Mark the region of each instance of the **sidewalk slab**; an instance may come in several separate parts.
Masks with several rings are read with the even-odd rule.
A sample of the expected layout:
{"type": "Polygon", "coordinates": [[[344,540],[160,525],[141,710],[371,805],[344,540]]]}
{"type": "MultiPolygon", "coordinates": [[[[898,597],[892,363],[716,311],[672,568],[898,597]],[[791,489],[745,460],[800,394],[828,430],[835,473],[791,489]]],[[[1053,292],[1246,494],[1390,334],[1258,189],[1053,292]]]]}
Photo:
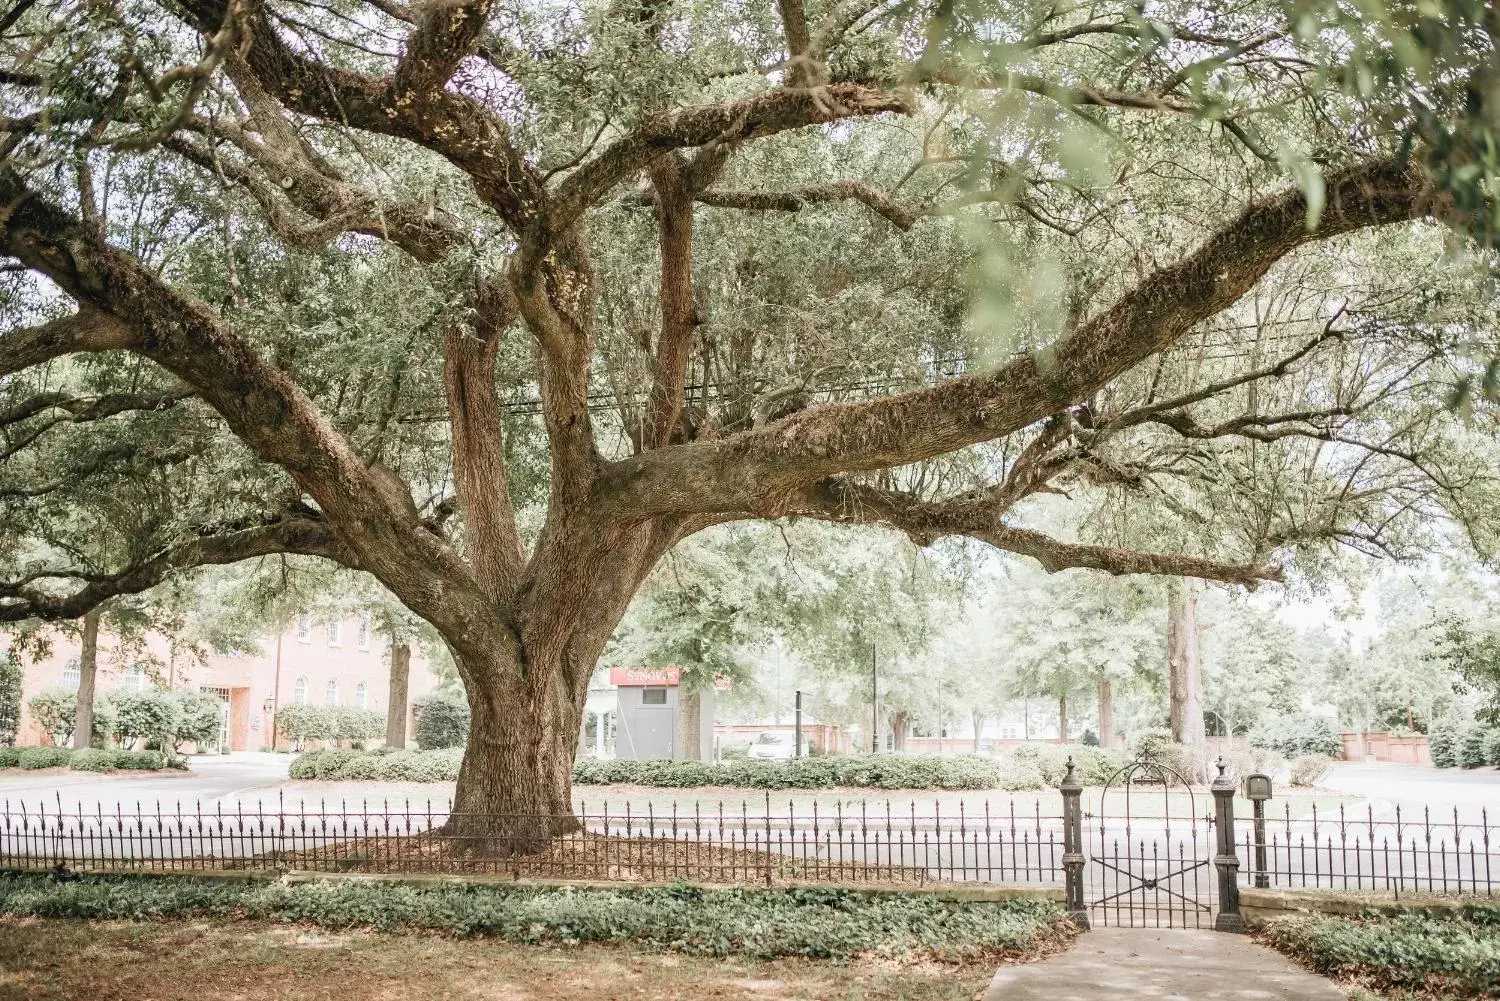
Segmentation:
{"type": "Polygon", "coordinates": [[[1072,950],[1037,963],[1005,967],[998,972],[984,996],[984,1001],[1201,1001],[1344,1001],[1346,994],[1329,980],[1298,968],[1285,957],[1240,935],[1201,930],[1106,928],[1083,933],[1072,950]]]}

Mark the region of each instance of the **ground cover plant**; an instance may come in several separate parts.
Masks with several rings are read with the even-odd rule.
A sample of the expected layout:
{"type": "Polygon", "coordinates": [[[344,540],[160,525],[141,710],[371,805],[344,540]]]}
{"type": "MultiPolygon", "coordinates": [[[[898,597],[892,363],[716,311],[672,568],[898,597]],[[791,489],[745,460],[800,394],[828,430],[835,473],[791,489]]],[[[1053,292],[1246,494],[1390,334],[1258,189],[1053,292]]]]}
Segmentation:
{"type": "Polygon", "coordinates": [[[1348,984],[1392,997],[1433,999],[1437,1001],[1500,997],[1500,904],[1475,904],[1458,916],[1436,916],[1418,912],[1358,917],[1311,916],[1291,918],[1271,923],[1258,935],[1261,940],[1314,970],[1348,984]]]}
{"type": "Polygon", "coordinates": [[[297,883],[150,877],[91,877],[60,883],[45,876],[0,876],[0,916],[95,920],[202,918],[279,921],[334,930],[423,931],[458,937],[484,937],[529,944],[628,943],[641,948],[700,956],[795,957],[843,960],[876,956],[892,960],[953,962],[1008,956],[1032,956],[1064,947],[1073,934],[1059,907],[1043,900],[947,903],[930,894],[870,893],[836,889],[702,890],[689,886],[604,889],[526,888],[488,885],[429,887],[383,883],[331,882],[297,883]]]}

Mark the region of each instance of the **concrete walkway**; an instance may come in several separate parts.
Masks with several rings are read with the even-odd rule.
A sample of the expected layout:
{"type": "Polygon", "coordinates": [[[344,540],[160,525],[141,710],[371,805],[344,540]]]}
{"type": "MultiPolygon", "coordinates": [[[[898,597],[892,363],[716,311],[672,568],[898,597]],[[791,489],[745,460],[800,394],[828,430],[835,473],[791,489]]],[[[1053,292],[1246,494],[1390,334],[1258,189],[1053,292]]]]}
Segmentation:
{"type": "Polygon", "coordinates": [[[1295,967],[1287,958],[1242,936],[1203,930],[1149,930],[1108,928],[1084,933],[1071,951],[1038,963],[1001,968],[984,996],[984,1001],[1179,1001],[1344,1001],[1345,993],[1328,980],[1295,967]]]}

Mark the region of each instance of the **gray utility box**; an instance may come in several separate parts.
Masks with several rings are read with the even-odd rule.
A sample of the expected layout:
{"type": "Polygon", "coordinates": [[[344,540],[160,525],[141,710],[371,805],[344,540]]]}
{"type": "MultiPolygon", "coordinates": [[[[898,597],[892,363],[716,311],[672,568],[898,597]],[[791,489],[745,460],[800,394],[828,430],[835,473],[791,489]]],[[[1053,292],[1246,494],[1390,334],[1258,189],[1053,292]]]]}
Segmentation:
{"type": "Polygon", "coordinates": [[[616,668],[611,669],[611,680],[617,687],[616,757],[620,759],[677,758],[712,760],[714,689],[686,692],[680,686],[680,671],[676,668],[616,668]]]}

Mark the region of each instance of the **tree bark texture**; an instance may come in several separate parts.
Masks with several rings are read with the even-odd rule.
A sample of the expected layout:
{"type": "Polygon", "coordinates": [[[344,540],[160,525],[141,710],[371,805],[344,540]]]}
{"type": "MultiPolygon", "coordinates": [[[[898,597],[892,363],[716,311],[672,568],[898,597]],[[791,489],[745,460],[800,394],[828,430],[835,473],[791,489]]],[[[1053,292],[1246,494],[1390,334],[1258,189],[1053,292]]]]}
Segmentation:
{"type": "Polygon", "coordinates": [[[1099,742],[1101,747],[1114,747],[1113,697],[1111,678],[1102,671],[1098,681],[1098,710],[1099,742]]]}
{"type": "Polygon", "coordinates": [[[410,662],[410,646],[405,643],[393,643],[390,652],[390,662],[387,721],[385,743],[386,747],[399,749],[406,747],[407,720],[409,709],[408,691],[410,662]]]}
{"type": "Polygon", "coordinates": [[[76,750],[91,747],[94,698],[96,684],[98,636],[101,612],[96,608],[83,615],[81,645],[79,663],[80,680],[77,695],[75,723],[72,745],[76,750]]]}
{"type": "Polygon", "coordinates": [[[1059,738],[1065,742],[1069,739],[1068,706],[1068,700],[1066,694],[1058,696],[1058,726],[1059,738]]]}
{"type": "Polygon", "coordinates": [[[1197,781],[1206,773],[1206,737],[1198,630],[1196,615],[1196,593],[1190,582],[1174,582],[1170,589],[1168,608],[1168,643],[1170,698],[1170,717],[1173,740],[1185,746],[1196,773],[1186,778],[1197,781]]]}

